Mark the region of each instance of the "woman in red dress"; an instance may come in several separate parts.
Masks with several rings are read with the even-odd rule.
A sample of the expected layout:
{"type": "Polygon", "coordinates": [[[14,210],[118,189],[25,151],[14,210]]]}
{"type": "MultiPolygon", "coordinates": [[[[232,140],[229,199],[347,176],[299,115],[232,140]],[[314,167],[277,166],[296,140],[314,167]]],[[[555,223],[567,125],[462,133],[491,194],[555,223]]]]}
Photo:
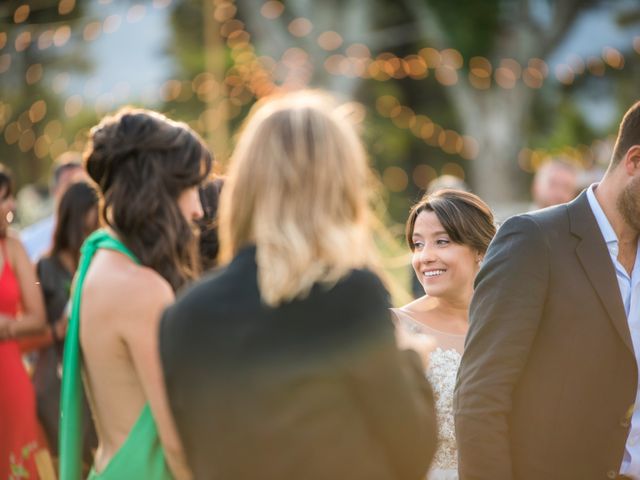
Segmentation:
{"type": "Polygon", "coordinates": [[[41,479],[36,463],[41,458],[48,459],[46,445],[42,442],[36,414],[35,394],[29,377],[23,365],[17,339],[29,335],[41,333],[46,324],[42,295],[38,286],[34,269],[22,245],[16,235],[7,229],[14,204],[11,178],[7,170],[0,165],[0,479],[41,479]]]}

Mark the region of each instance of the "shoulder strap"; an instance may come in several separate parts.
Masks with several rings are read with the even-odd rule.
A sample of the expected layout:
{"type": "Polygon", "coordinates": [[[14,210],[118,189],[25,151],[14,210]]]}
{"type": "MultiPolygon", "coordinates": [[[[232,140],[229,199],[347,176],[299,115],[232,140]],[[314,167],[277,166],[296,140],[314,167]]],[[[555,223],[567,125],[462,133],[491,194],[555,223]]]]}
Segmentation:
{"type": "Polygon", "coordinates": [[[59,444],[60,456],[59,478],[67,480],[80,480],[82,468],[82,417],[81,352],[79,340],[80,310],[82,287],[90,264],[97,250],[104,248],[118,251],[128,256],[135,262],[141,264],[135,256],[123,243],[104,230],[98,230],[88,237],[81,248],[81,256],[72,291],[72,307],[65,342],[63,362],[62,390],[61,395],[60,440],[59,444]]]}

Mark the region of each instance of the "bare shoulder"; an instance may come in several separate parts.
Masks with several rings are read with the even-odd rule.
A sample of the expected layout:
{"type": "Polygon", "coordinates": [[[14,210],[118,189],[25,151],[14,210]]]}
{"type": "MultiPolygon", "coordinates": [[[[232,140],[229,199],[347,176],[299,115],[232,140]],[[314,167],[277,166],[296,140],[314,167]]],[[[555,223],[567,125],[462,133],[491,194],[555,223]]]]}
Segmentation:
{"type": "Polygon", "coordinates": [[[411,315],[420,314],[424,314],[432,311],[437,305],[437,299],[425,295],[399,308],[399,310],[407,314],[411,315]]]}
{"type": "Polygon", "coordinates": [[[157,313],[157,311],[172,302],[174,298],[174,294],[168,282],[155,271],[150,268],[136,264],[126,256],[118,252],[106,250],[102,250],[97,253],[93,261],[84,284],[84,293],[91,295],[95,298],[103,298],[111,303],[110,308],[126,318],[146,318],[157,313]]]}
{"type": "Polygon", "coordinates": [[[5,237],[5,243],[7,248],[8,254],[12,263],[14,263],[19,259],[23,257],[27,257],[26,251],[21,241],[18,233],[12,229],[9,229],[5,237]]]}
{"type": "Polygon", "coordinates": [[[127,289],[133,297],[144,303],[151,301],[162,301],[169,302],[174,299],[174,293],[169,283],[159,274],[151,268],[138,265],[132,264],[126,283],[123,287],[127,289]]]}
{"type": "Polygon", "coordinates": [[[174,299],[174,294],[168,282],[156,272],[150,268],[137,265],[133,265],[131,271],[126,280],[122,285],[123,292],[128,300],[125,307],[128,314],[126,317],[138,320],[133,323],[147,324],[150,322],[154,323],[159,319],[160,313],[163,309],[172,303],[174,299]]]}

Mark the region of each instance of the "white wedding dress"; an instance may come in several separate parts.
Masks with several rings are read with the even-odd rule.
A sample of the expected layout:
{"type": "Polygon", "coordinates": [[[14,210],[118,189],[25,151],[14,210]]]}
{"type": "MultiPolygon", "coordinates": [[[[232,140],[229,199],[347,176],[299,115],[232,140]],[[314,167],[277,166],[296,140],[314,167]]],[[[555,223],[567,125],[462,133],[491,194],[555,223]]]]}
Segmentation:
{"type": "Polygon", "coordinates": [[[429,364],[426,375],[430,382],[434,392],[438,427],[439,432],[438,437],[439,444],[429,473],[427,477],[428,480],[458,480],[457,463],[457,449],[455,437],[453,409],[453,396],[457,371],[459,366],[464,343],[464,335],[449,334],[431,328],[413,319],[409,313],[401,309],[391,309],[396,316],[400,325],[413,333],[429,335],[435,339],[438,346],[430,355],[429,364]]]}

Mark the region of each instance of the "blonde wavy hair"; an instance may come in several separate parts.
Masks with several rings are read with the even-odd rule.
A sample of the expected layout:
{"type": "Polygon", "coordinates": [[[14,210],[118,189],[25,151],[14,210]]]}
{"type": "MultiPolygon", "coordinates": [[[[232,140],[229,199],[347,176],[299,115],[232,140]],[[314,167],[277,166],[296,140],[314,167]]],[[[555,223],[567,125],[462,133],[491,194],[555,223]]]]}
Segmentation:
{"type": "Polygon", "coordinates": [[[271,306],[306,296],[315,283],[334,284],[355,268],[369,268],[377,271],[377,261],[369,228],[369,192],[370,172],[362,144],[344,106],[338,106],[329,95],[318,92],[302,91],[261,101],[254,108],[243,129],[232,157],[227,180],[220,200],[220,259],[223,263],[231,260],[242,247],[255,243],[259,290],[263,301],[271,306]]]}

